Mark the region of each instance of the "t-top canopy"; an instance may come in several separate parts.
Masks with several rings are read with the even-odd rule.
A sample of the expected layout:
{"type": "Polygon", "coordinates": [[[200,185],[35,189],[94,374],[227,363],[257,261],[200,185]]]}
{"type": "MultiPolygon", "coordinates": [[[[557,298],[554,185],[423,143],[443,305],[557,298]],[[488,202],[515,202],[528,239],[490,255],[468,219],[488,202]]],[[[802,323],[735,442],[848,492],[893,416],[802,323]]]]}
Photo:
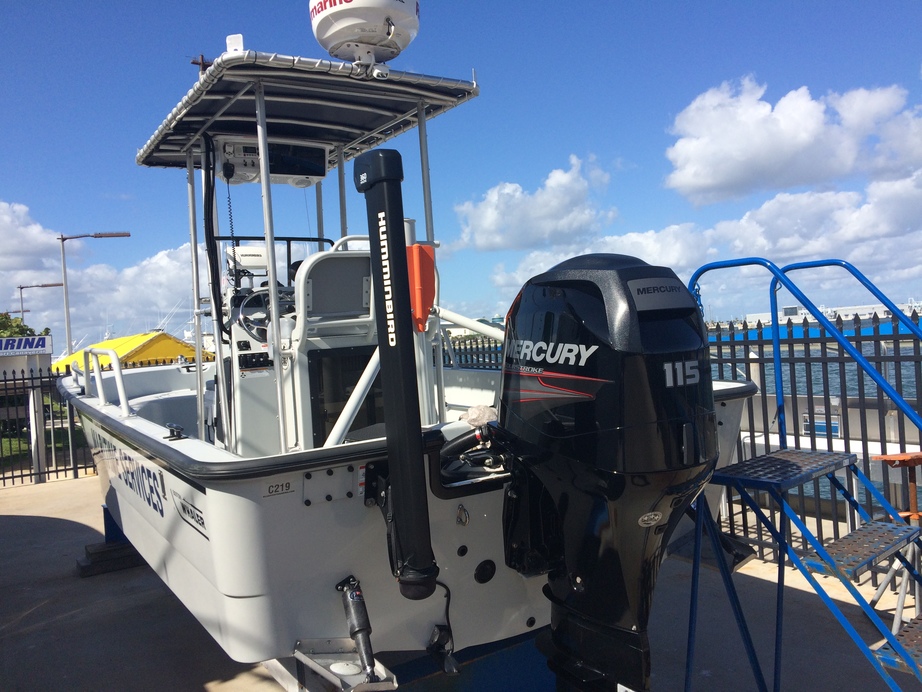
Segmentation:
{"type": "Polygon", "coordinates": [[[417,126],[419,104],[423,104],[427,120],[476,96],[480,92],[477,83],[397,71],[381,66],[372,67],[319,59],[312,59],[249,51],[226,52],[216,59],[138,153],[136,160],[141,165],[157,167],[186,167],[186,151],[198,148],[197,140],[204,133],[214,136],[256,137],[255,84],[262,83],[265,95],[268,138],[272,142],[306,144],[328,147],[327,171],[337,166],[340,146],[346,161],[417,126]]]}

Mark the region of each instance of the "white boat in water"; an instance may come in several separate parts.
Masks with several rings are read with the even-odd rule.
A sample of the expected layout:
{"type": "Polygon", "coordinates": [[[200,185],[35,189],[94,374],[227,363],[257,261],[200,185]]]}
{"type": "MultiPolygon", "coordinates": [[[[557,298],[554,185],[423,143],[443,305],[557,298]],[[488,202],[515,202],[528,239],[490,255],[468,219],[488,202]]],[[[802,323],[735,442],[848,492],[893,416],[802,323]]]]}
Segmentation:
{"type": "MultiPolygon", "coordinates": [[[[398,683],[381,654],[441,655],[446,672],[454,672],[453,653],[481,644],[504,644],[536,631],[553,672],[572,688],[648,689],[651,671],[645,630],[657,571],[669,536],[717,462],[718,417],[727,422],[719,435],[733,441],[740,408],[715,413],[703,320],[690,293],[671,271],[616,254],[575,258],[530,281],[511,309],[505,333],[440,308],[435,270],[426,121],[478,96],[474,82],[401,72],[368,59],[350,63],[243,50],[239,38],[200,77],[138,153],[138,164],[184,171],[193,249],[204,239],[217,362],[203,362],[201,316],[196,319],[197,362],[126,370],[100,371],[93,348],[59,386],[78,412],[97,461],[109,511],[136,549],[226,651],[241,662],[269,661],[274,675],[300,680],[310,689],[393,689],[398,683]],[[272,185],[312,186],[339,173],[340,199],[345,200],[347,163],[354,160],[354,185],[366,198],[369,234],[328,241],[275,235],[272,185]],[[503,373],[443,368],[440,327],[443,319],[505,340],[503,373]],[[414,128],[419,132],[426,241],[405,243],[401,158],[380,145],[414,128]],[[217,180],[261,186],[263,233],[259,242],[218,232],[217,180]]],[[[389,17],[366,22],[363,35],[391,38],[416,29],[389,17]]],[[[747,387],[726,386],[720,399],[730,403],[752,393],[747,387]]],[[[325,11],[349,11],[350,6],[319,2],[315,28],[325,11]]],[[[199,263],[192,253],[195,288],[199,285],[199,263]]],[[[388,9],[392,1],[364,2],[388,9]]]]}

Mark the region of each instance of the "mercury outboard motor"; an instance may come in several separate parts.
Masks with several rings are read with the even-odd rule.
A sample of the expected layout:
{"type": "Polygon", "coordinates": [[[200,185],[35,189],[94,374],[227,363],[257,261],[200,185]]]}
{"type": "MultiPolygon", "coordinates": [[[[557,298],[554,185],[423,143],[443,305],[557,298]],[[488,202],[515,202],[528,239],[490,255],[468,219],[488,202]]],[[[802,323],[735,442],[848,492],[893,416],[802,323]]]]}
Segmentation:
{"type": "Polygon", "coordinates": [[[686,509],[710,478],[718,455],[709,355],[703,322],[694,298],[672,271],[623,255],[597,254],[573,258],[528,281],[512,305],[507,319],[498,436],[514,454],[504,510],[506,564],[526,575],[547,574],[545,593],[552,607],[551,630],[537,641],[563,690],[649,690],[650,660],[647,627],[655,582],[669,536],[686,509]]]}

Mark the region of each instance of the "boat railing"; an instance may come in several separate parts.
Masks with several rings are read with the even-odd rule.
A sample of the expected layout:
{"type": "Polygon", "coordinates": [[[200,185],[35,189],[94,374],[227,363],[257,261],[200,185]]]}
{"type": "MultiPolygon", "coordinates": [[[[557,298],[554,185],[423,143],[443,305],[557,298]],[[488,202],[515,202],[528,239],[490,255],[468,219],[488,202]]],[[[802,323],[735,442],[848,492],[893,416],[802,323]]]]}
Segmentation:
{"type": "Polygon", "coordinates": [[[349,243],[361,243],[365,246],[361,249],[367,249],[370,241],[368,235],[360,235],[354,234],[341,237],[334,242],[329,250],[334,251],[349,250],[349,243]]]}
{"type": "Polygon", "coordinates": [[[330,431],[322,447],[330,447],[342,444],[364,401],[371,391],[375,379],[380,369],[380,349],[376,347],[371,357],[344,406],[342,411],[330,431]]]}
{"type": "MultiPolygon", "coordinates": [[[[901,412],[918,428],[922,431],[922,417],[850,341],[837,329],[820,308],[815,305],[785,272],[810,266],[838,265],[844,267],[847,263],[834,260],[793,264],[782,268],[764,258],[749,257],[715,262],[704,265],[694,272],[687,285],[698,300],[699,308],[703,311],[700,292],[699,280],[706,273],[714,270],[747,266],[763,266],[773,275],[770,290],[771,314],[778,315],[777,291],[779,284],[785,287],[839,346],[894,403],[901,412]]],[[[786,446],[787,435],[781,355],[781,325],[777,319],[772,321],[771,329],[776,399],[776,417],[782,449],[786,446]]],[[[922,336],[917,327],[913,327],[913,335],[922,336]]],[[[857,277],[858,271],[848,265],[849,270],[857,277]]],[[[871,284],[863,276],[860,280],[865,285],[871,284]]],[[[894,307],[894,314],[901,312],[894,307]]]]}
{"type": "Polygon", "coordinates": [[[75,382],[83,387],[87,395],[95,395],[103,405],[109,404],[103,383],[102,371],[99,356],[109,356],[112,375],[115,383],[119,401],[117,402],[124,417],[130,416],[132,412],[129,405],[120,361],[117,352],[113,349],[91,347],[84,350],[83,355],[83,372],[74,366],[75,382]],[[92,370],[89,364],[92,358],[92,370]],[[91,392],[91,388],[95,389],[95,392],[91,392]],[[89,372],[94,375],[90,378],[89,372]]]}
{"type": "MultiPolygon", "coordinates": [[[[377,348],[365,368],[323,444],[324,447],[331,447],[342,443],[364,401],[371,391],[376,376],[380,368],[380,355],[377,348]]],[[[433,306],[433,314],[440,320],[466,328],[498,341],[501,343],[504,335],[502,330],[438,306],[433,306]]],[[[445,384],[441,377],[437,377],[441,394],[440,399],[444,403],[445,384]]],[[[453,353],[450,341],[446,340],[440,344],[449,354],[453,353]]],[[[442,360],[436,358],[434,362],[439,371],[442,360]]],[[[445,421],[445,410],[440,410],[441,419],[445,421]]],[[[361,237],[352,236],[352,240],[361,240],[361,237]]],[[[452,367],[462,367],[453,361],[452,367]]],[[[349,236],[341,240],[349,240],[349,236]]]]}
{"type": "MultiPolygon", "coordinates": [[[[688,284],[703,310],[699,281],[710,270],[757,265],[771,272],[770,301],[773,318],[770,325],[757,324],[754,331],[744,322],[739,331],[732,322],[725,333],[719,325],[712,345],[712,362],[716,368],[744,368],[746,378],[760,381],[761,403],[755,400],[744,415],[742,436],[737,443],[738,459],[770,453],[773,448],[855,453],[864,473],[894,506],[911,507],[916,486],[904,468],[897,477],[877,458],[898,448],[900,452],[918,451],[922,420],[914,404],[920,390],[922,341],[917,315],[905,316],[851,266],[837,260],[791,264],[782,268],[762,258],[745,258],[704,265],[693,274],[688,284]],[[890,334],[875,316],[869,335],[858,318],[853,321],[854,332],[849,332],[840,316],[831,321],[828,314],[808,299],[788,274],[794,270],[822,266],[842,266],[890,309],[890,334]],[[778,287],[784,286],[806,310],[802,323],[778,320],[778,287]],[[894,365],[894,383],[889,382],[888,364],[894,365]],[[915,435],[905,428],[907,419],[916,429],[915,435]],[[867,387],[866,380],[877,386],[873,394],[867,387]],[[873,424],[876,417],[878,430],[875,437],[873,424]]],[[[863,521],[853,507],[844,502],[826,479],[817,479],[791,492],[789,501],[799,517],[820,540],[839,538],[863,521]]],[[[749,514],[740,498],[730,496],[723,519],[725,530],[757,548],[760,558],[777,557],[778,545],[749,514]]],[[[855,475],[846,470],[839,479],[870,516],[877,516],[878,508],[868,489],[858,484],[855,475]]],[[[766,494],[756,500],[771,513],[779,510],[766,494]]],[[[799,552],[812,549],[805,540],[790,546],[799,552]]],[[[871,578],[876,586],[879,575],[875,573],[871,578]]]]}
{"type": "MultiPolygon", "coordinates": [[[[434,306],[433,311],[440,320],[453,324],[499,342],[500,356],[505,334],[502,329],[464,316],[439,306],[434,306]]],[[[443,353],[447,356],[447,364],[452,370],[471,366],[463,363],[462,364],[450,339],[444,339],[443,344],[443,353]]],[[[484,366],[492,368],[499,364],[490,359],[484,366]]],[[[442,358],[443,364],[446,359],[442,358]]]]}
{"type": "MultiPolygon", "coordinates": [[[[846,270],[860,283],[875,296],[877,300],[889,310],[891,315],[897,319],[904,327],[918,339],[922,340],[922,330],[887,296],[861,272],[851,264],[846,261],[838,259],[826,259],[820,260],[794,263],[786,265],[780,269],[786,274],[791,271],[812,268],[818,268],[830,266],[837,266],[846,270]]],[[[777,285],[777,280],[773,278],[771,290],[774,292],[777,285]]]]}

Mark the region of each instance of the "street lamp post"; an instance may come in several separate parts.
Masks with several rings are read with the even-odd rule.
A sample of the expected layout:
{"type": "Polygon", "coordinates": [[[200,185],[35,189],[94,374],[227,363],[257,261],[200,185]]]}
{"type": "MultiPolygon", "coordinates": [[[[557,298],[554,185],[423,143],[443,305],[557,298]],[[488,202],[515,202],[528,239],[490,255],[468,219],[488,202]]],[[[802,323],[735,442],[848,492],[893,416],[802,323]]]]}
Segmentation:
{"type": "MultiPolygon", "coordinates": [[[[28,407],[30,426],[30,444],[32,452],[32,468],[37,483],[45,482],[45,473],[47,468],[44,441],[44,415],[43,394],[41,386],[36,387],[34,377],[27,390],[29,403],[28,407]]],[[[23,290],[27,288],[46,288],[63,286],[63,283],[40,283],[42,284],[18,285],[20,301],[20,315],[23,326],[25,312],[23,298],[23,290]]],[[[54,431],[52,426],[51,434],[52,448],[52,464],[56,465],[54,454],[54,431]]]]}
{"type": "Polygon", "coordinates": [[[58,236],[61,243],[61,252],[62,274],[65,317],[66,356],[70,356],[72,352],[72,341],[70,319],[70,313],[66,266],[65,247],[65,242],[69,240],[83,238],[105,238],[130,237],[130,233],[126,232],[116,232],[114,233],[100,233],[73,235],[68,236],[62,235],[58,236]]]}
{"type": "Polygon", "coordinates": [[[60,282],[56,283],[47,283],[27,285],[18,285],[20,301],[20,312],[21,318],[24,323],[24,313],[25,313],[23,301],[23,289],[38,287],[42,288],[55,287],[60,287],[64,285],[63,283],[60,282]]]}
{"type": "MultiPolygon", "coordinates": [[[[65,242],[72,239],[87,238],[102,238],[131,237],[129,232],[116,232],[114,233],[100,233],[73,235],[69,236],[60,235],[63,291],[65,316],[66,357],[72,355],[72,343],[69,302],[65,253],[65,242]]],[[[73,472],[75,479],[78,474],[77,466],[74,459],[73,440],[73,419],[71,405],[66,406],[67,414],[68,436],[68,446],[69,460],[73,468],[73,472]]]]}

